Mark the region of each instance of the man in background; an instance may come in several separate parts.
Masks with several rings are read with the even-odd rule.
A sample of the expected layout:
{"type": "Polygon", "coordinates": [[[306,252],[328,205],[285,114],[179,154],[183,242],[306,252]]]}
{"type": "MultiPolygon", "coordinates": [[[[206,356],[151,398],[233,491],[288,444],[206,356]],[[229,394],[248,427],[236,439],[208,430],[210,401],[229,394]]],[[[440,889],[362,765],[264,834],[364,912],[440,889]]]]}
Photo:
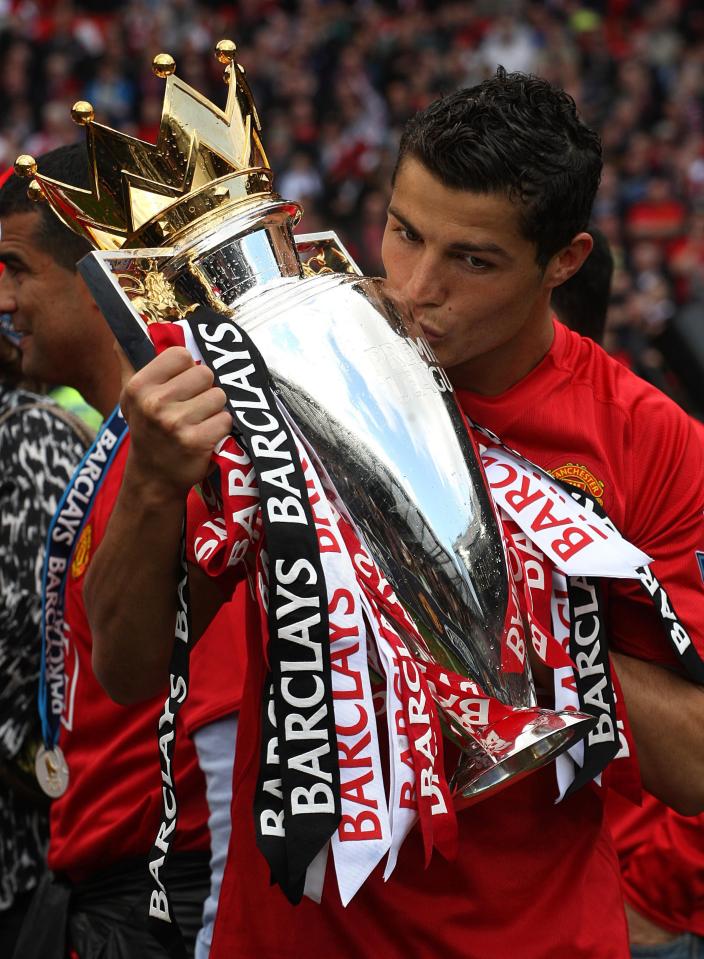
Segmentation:
{"type": "MultiPolygon", "coordinates": [[[[128,709],[111,702],[94,678],[92,667],[92,636],[83,601],[84,577],[108,519],[128,455],[129,441],[125,439],[98,480],[90,473],[99,488],[73,546],[65,577],[65,614],[64,694],[59,739],[68,767],[67,790],[51,803],[49,859],[51,874],[37,894],[17,948],[17,959],[62,957],[71,949],[81,958],[105,948],[105,959],[115,954],[162,959],[167,954],[146,929],[147,857],[159,825],[162,801],[156,730],[165,695],[161,689],[149,701],[128,709]]],[[[0,311],[9,313],[19,338],[23,372],[47,383],[73,386],[104,419],[111,419],[120,393],[120,371],[112,334],[75,266],[92,247],[66,228],[46,205],[29,200],[26,181],[13,175],[0,192],[0,260],[5,268],[0,283],[0,311]]],[[[204,781],[191,738],[181,736],[175,757],[176,787],[179,797],[179,828],[169,868],[172,901],[190,956],[202,921],[203,904],[210,887],[208,811],[204,781]]],[[[193,683],[207,703],[207,712],[191,717],[186,707],[182,713],[191,733],[233,714],[239,699],[237,679],[222,663],[213,678],[206,641],[200,659],[194,657],[193,683]]],[[[86,152],[83,144],[60,148],[39,159],[40,168],[48,176],[85,188],[89,186],[86,152]]],[[[229,838],[229,791],[218,799],[218,834],[221,847],[229,838]]],[[[232,725],[217,730],[230,764],[234,749],[234,729],[232,725]]],[[[208,936],[199,955],[207,956],[208,936]]],[[[209,904],[210,923],[215,909],[209,904]]]]}
{"type": "Polygon", "coordinates": [[[20,355],[11,330],[0,331],[0,462],[3,466],[0,487],[0,955],[10,957],[33,892],[45,870],[49,799],[41,790],[34,774],[34,761],[40,738],[36,693],[40,659],[40,626],[43,564],[48,526],[69,480],[92,436],[86,426],[36,390],[40,385],[22,377],[20,355]]]}

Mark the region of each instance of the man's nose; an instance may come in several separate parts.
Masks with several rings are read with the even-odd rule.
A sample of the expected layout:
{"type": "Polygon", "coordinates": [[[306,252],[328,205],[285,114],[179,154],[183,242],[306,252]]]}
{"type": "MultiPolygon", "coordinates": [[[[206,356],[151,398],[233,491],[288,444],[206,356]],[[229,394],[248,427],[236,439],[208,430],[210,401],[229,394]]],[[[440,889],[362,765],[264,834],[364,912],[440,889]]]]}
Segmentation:
{"type": "Polygon", "coordinates": [[[436,256],[424,252],[416,261],[408,278],[404,291],[408,300],[416,307],[429,306],[440,306],[445,300],[445,285],[441,265],[436,256]]]}

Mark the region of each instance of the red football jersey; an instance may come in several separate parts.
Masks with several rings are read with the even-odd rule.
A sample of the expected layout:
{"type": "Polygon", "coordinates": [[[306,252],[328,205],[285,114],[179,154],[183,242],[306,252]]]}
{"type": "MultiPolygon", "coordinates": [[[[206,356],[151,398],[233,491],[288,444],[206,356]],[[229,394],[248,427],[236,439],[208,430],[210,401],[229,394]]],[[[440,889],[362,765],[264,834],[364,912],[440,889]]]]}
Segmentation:
{"type": "Polygon", "coordinates": [[[246,666],[246,638],[243,626],[247,584],[243,582],[237,586],[233,600],[224,604],[194,648],[191,655],[188,708],[184,710],[183,723],[187,734],[191,735],[200,728],[240,709],[246,666]]]}
{"type": "MultiPolygon", "coordinates": [[[[66,706],[59,741],[69,766],[70,783],[66,793],[51,804],[49,866],[64,873],[77,882],[119,860],[146,855],[154,841],[162,810],[161,780],[156,730],[166,695],[133,706],[121,707],[109,698],[93,675],[91,661],[92,642],[82,596],[86,568],[102,537],[120,486],[128,449],[127,439],[115,458],[96,497],[94,507],[75,548],[66,586],[65,616],[69,629],[66,656],[66,706]]],[[[182,728],[177,742],[174,766],[179,811],[175,850],[209,850],[208,814],[204,783],[192,742],[182,728]]],[[[188,713],[187,701],[176,722],[188,713]]]]}
{"type": "MultiPolygon", "coordinates": [[[[629,959],[617,857],[604,817],[603,792],[592,784],[559,804],[552,765],[459,815],[459,855],[451,864],[435,856],[424,871],[421,835],[416,828],[403,845],[395,874],[384,884],[382,863],[345,910],[341,905],[329,862],[321,906],[307,900],[292,908],[277,887],[270,887],[268,869],[254,842],[252,803],[258,764],[259,702],[264,677],[256,612],[248,607],[251,654],[240,721],[233,806],[233,832],[210,959],[320,959],[368,956],[464,959],[629,959]]],[[[600,499],[622,533],[655,558],[655,570],[700,649],[704,646],[701,620],[695,623],[695,606],[701,603],[701,583],[694,550],[704,539],[704,462],[690,442],[690,425],[681,411],[590,342],[558,325],[551,350],[530,374],[503,395],[489,398],[463,392],[458,398],[470,416],[497,433],[509,445],[561,478],[581,483],[600,499]]],[[[608,590],[609,635],[615,647],[645,659],[666,663],[675,662],[651,603],[638,584],[618,580],[608,590]]]]}
{"type": "MultiPolygon", "coordinates": [[[[585,487],[596,497],[624,536],[654,558],[653,571],[668,592],[670,600],[700,653],[704,650],[704,617],[702,613],[702,579],[697,553],[704,548],[704,454],[695,423],[668,398],[609,357],[600,347],[556,322],[554,345],[538,366],[520,382],[498,398],[460,392],[459,399],[477,422],[495,431],[503,441],[557,477],[585,487]]],[[[679,663],[653,613],[652,602],[637,581],[613,580],[608,588],[610,646],[630,655],[675,666],[679,663]]]]}
{"type": "Polygon", "coordinates": [[[688,817],[679,815],[649,794],[645,795],[642,807],[637,807],[611,792],[607,802],[608,816],[620,858],[624,894],[629,903],[655,923],[674,933],[691,932],[704,937],[704,815],[688,817]]]}

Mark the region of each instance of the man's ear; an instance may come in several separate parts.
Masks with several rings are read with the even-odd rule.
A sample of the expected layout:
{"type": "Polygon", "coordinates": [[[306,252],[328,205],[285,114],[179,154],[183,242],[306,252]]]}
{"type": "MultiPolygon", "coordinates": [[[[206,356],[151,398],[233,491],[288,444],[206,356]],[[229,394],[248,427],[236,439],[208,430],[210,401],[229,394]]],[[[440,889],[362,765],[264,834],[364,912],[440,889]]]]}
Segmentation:
{"type": "Polygon", "coordinates": [[[586,232],[580,232],[573,238],[569,244],[553,255],[545,271],[545,280],[548,287],[553,288],[562,284],[578,271],[592,250],[593,240],[590,234],[586,232]]]}

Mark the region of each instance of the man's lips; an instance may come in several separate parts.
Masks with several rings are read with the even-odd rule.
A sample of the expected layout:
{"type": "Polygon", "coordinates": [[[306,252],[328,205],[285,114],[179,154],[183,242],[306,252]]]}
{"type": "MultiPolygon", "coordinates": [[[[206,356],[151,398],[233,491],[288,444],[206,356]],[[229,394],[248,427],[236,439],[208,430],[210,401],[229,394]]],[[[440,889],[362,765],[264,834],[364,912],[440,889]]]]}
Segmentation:
{"type": "Polygon", "coordinates": [[[421,328],[424,336],[431,345],[440,341],[443,337],[442,333],[431,328],[421,324],[421,328]]]}

